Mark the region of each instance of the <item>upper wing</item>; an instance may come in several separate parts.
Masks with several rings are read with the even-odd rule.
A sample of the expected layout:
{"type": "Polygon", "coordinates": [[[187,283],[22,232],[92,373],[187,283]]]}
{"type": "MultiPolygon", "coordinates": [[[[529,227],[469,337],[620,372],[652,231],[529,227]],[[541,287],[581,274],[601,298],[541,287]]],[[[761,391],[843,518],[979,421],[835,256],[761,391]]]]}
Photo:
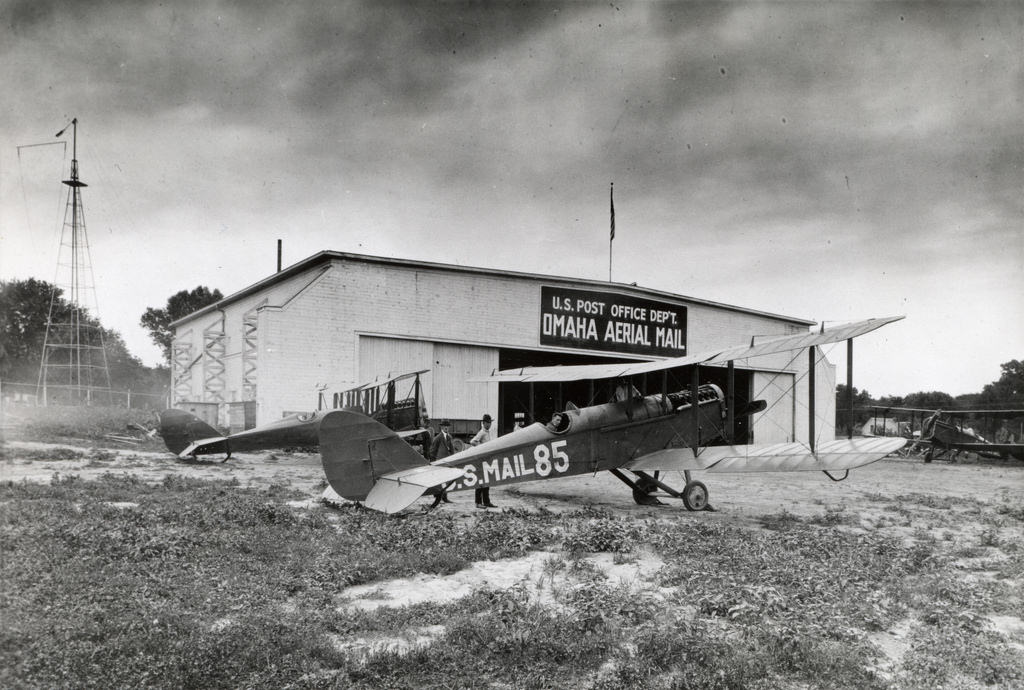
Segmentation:
{"type": "Polygon", "coordinates": [[[476,381],[501,381],[514,382],[537,381],[568,381],[625,377],[689,365],[718,363],[838,342],[868,333],[890,323],[900,320],[905,316],[895,316],[867,320],[810,332],[774,338],[733,348],[651,362],[535,367],[530,367],[501,371],[487,377],[470,379],[476,381]]]}
{"type": "Polygon", "coordinates": [[[424,465],[385,474],[379,477],[363,502],[365,507],[387,513],[395,513],[409,506],[422,496],[427,489],[447,483],[463,476],[463,469],[434,465],[424,465]]]}
{"type": "Polygon", "coordinates": [[[670,449],[647,454],[623,466],[628,470],[669,471],[704,470],[711,472],[827,471],[847,470],[874,462],[902,447],[908,441],[902,438],[867,437],[854,439],[829,441],[818,445],[813,452],[803,443],[758,444],[731,446],[710,446],[702,449],[696,456],[691,449],[670,449]]]}
{"type": "Polygon", "coordinates": [[[383,378],[379,378],[353,387],[342,392],[341,394],[348,393],[370,388],[382,387],[392,382],[396,382],[407,379],[429,372],[431,370],[427,369],[404,373],[396,375],[389,375],[383,378]]]}

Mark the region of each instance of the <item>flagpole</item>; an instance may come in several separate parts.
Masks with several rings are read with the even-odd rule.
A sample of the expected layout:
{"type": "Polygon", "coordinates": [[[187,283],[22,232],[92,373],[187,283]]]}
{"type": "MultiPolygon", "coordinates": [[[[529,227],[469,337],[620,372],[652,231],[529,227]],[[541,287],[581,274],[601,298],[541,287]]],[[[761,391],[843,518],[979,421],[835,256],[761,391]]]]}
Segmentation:
{"type": "Polygon", "coordinates": [[[610,228],[609,251],[609,282],[612,282],[612,247],[615,235],[615,215],[613,195],[614,189],[614,184],[612,181],[610,188],[610,228]]]}

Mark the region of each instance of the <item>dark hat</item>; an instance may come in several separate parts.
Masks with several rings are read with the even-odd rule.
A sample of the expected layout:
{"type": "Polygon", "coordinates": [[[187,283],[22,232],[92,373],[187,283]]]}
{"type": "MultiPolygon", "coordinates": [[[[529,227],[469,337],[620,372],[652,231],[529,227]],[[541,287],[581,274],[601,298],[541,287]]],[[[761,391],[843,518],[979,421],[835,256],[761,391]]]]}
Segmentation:
{"type": "Polygon", "coordinates": [[[491,422],[493,421],[490,415],[486,413],[485,413],[482,418],[483,423],[484,422],[491,422]]]}
{"type": "Polygon", "coordinates": [[[445,419],[440,422],[440,426],[450,426],[451,424],[449,420],[445,419]]]}

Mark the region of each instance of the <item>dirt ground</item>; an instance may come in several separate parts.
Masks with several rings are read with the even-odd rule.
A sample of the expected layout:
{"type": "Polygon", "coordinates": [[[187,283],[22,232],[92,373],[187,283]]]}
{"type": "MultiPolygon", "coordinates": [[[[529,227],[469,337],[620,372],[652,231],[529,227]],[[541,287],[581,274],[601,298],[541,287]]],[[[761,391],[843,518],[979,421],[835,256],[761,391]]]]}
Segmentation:
{"type": "MultiPolygon", "coordinates": [[[[983,505],[1024,499],[1024,463],[1013,460],[978,460],[970,458],[956,464],[944,460],[925,465],[920,458],[892,458],[852,471],[846,480],[835,483],[819,472],[736,474],[694,473],[694,478],[706,483],[715,512],[689,514],[678,500],[665,498],[666,506],[639,506],[632,501],[630,490],[609,473],[530,482],[492,490],[491,498],[500,508],[544,509],[556,512],[574,510],[586,504],[608,510],[614,514],[666,518],[677,514],[681,518],[755,524],[757,516],[786,512],[808,517],[839,509],[855,512],[865,521],[889,499],[909,494],[976,500],[983,505]]],[[[319,500],[326,485],[318,453],[261,452],[237,454],[225,462],[184,463],[167,452],[128,450],[121,448],[92,449],[68,445],[9,441],[0,465],[0,481],[48,481],[56,474],[95,478],[106,472],[129,474],[154,483],[171,474],[210,479],[234,479],[244,486],[286,485],[309,494],[309,500],[319,500]],[[79,451],[84,457],[68,460],[50,460],[45,457],[61,447],[79,451]]],[[[467,515],[475,512],[471,491],[451,493],[452,502],[441,509],[467,515]]],[[[682,474],[669,475],[665,481],[681,489],[682,474]]],[[[430,504],[426,497],[407,510],[415,511],[430,504]]]]}

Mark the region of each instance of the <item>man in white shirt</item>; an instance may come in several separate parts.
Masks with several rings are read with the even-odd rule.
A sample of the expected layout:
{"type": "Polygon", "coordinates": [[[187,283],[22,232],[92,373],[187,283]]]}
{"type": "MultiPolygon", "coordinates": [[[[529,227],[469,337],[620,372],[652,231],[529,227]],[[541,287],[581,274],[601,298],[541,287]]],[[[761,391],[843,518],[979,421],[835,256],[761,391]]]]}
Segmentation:
{"type": "MultiPolygon", "coordinates": [[[[492,419],[486,412],[482,417],[481,425],[480,429],[470,442],[473,447],[489,441],[497,435],[491,433],[492,419]]],[[[475,499],[476,507],[480,509],[484,509],[496,507],[490,500],[489,495],[489,486],[475,489],[475,499]]]]}

